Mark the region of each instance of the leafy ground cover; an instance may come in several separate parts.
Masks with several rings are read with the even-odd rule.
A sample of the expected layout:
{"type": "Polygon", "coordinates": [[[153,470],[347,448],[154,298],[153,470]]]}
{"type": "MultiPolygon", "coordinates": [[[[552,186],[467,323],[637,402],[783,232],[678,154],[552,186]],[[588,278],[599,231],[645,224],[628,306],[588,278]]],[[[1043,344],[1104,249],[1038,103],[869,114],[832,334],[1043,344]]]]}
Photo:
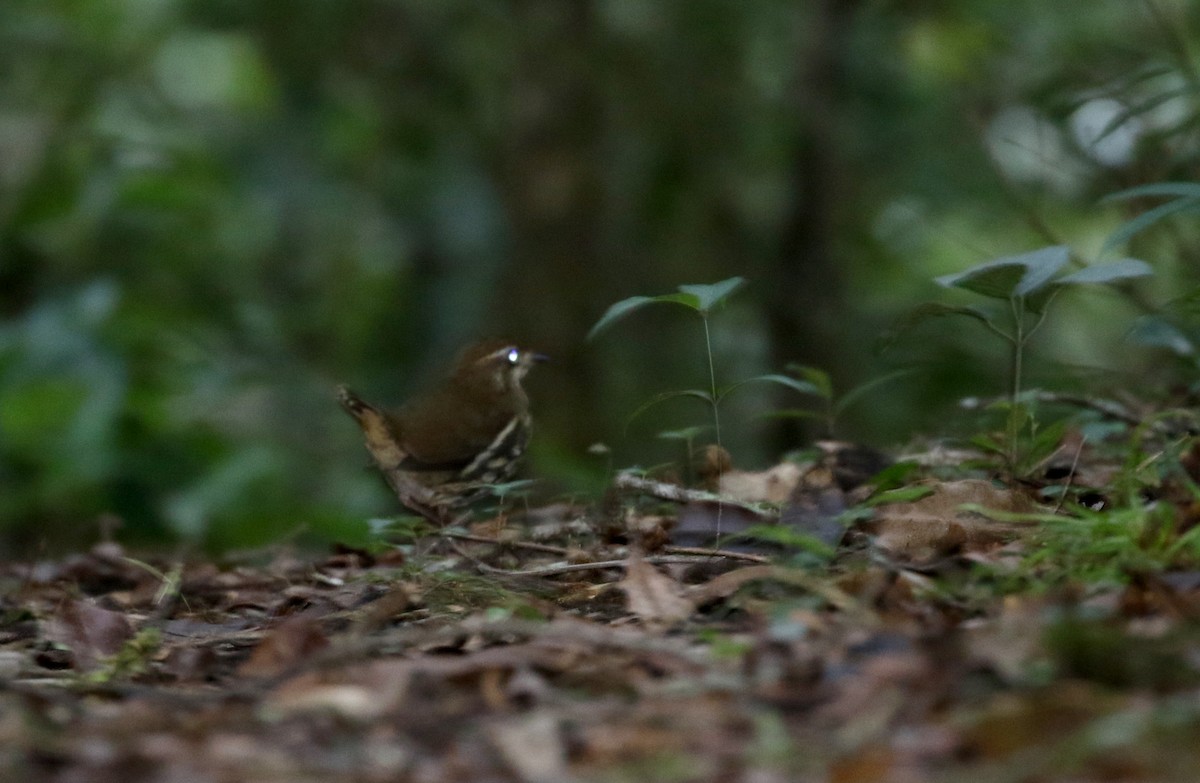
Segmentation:
{"type": "Polygon", "coordinates": [[[761,473],[739,471],[715,446],[700,453],[690,488],[669,474],[620,473],[602,502],[525,508],[519,501],[440,533],[401,519],[378,548],[304,557],[281,548],[215,562],[132,556],[112,541],[65,560],[4,564],[0,658],[0,764],[11,780],[77,781],[841,781],[1192,781],[1200,770],[1200,533],[1196,532],[1200,459],[1186,414],[1161,415],[1116,402],[1084,401],[1031,472],[1013,478],[995,452],[938,444],[890,460],[863,448],[834,444],[761,473]]]}

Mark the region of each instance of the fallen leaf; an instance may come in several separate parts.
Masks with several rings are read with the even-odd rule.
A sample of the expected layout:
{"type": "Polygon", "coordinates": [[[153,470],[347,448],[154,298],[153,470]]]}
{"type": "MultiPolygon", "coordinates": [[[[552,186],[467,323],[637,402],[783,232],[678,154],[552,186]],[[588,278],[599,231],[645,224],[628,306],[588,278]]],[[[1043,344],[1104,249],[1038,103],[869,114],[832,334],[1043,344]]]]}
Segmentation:
{"type": "Polygon", "coordinates": [[[97,666],[101,658],[116,654],[133,634],[133,628],[124,614],[101,608],[88,601],[76,600],[66,602],[49,622],[45,635],[47,639],[69,647],[73,655],[75,668],[79,671],[89,671],[97,666]]]}
{"type": "Polygon", "coordinates": [[[670,530],[671,544],[683,546],[711,546],[718,533],[724,536],[736,535],[752,526],[767,523],[771,516],[757,513],[745,507],[711,501],[687,502],[680,510],[676,522],[670,530]]]}
{"type": "Polygon", "coordinates": [[[805,473],[801,482],[795,487],[781,513],[780,524],[796,532],[805,534],[830,547],[836,547],[846,533],[846,526],[840,519],[847,506],[846,492],[837,484],[833,471],[825,466],[816,466],[805,473]]]}
{"type": "Polygon", "coordinates": [[[251,677],[269,677],[282,673],[317,651],[327,647],[329,642],[317,619],[310,615],[298,615],[285,620],[272,629],[259,643],[239,669],[240,675],[251,677]]]}
{"type": "Polygon", "coordinates": [[[844,611],[855,611],[857,607],[854,599],[829,581],[820,579],[802,570],[770,565],[759,565],[745,567],[721,574],[705,583],[689,587],[684,594],[694,605],[699,606],[730,596],[746,584],[753,581],[776,581],[801,587],[823,598],[835,607],[844,611]]]}
{"type": "Polygon", "coordinates": [[[316,713],[334,714],[351,721],[366,722],[378,720],[389,712],[399,708],[407,696],[415,668],[410,661],[379,660],[353,664],[331,673],[307,673],[289,680],[274,691],[265,702],[269,709],[281,715],[316,713]]]}
{"type": "Polygon", "coordinates": [[[693,603],[685,597],[682,585],[647,563],[639,550],[633,549],[626,563],[626,576],[618,585],[627,595],[627,609],[645,622],[671,624],[682,621],[691,615],[695,608],[693,603]]]}
{"type": "Polygon", "coordinates": [[[967,549],[985,548],[1001,544],[1011,538],[1018,529],[1015,525],[998,522],[963,506],[971,505],[1005,513],[1030,513],[1036,509],[1027,495],[981,480],[967,479],[933,484],[933,492],[915,501],[880,505],[874,519],[867,527],[874,535],[875,544],[894,557],[913,564],[927,564],[945,556],[967,549]]]}
{"type": "Polygon", "coordinates": [[[566,751],[559,720],[548,712],[538,712],[515,720],[511,718],[503,722],[492,724],[489,733],[492,742],[504,759],[523,783],[560,783],[569,779],[566,751]]]}
{"type": "Polygon", "coordinates": [[[720,474],[718,481],[719,495],[747,503],[767,502],[772,503],[784,503],[800,480],[804,468],[794,463],[784,462],[763,471],[757,472],[734,470],[720,474]]]}

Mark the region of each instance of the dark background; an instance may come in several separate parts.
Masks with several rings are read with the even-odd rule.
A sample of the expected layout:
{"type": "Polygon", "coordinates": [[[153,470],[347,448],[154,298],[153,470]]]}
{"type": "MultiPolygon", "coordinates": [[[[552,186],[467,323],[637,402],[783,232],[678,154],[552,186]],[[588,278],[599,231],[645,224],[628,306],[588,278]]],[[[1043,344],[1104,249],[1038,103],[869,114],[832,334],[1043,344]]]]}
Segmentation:
{"type": "MultiPolygon", "coordinates": [[[[0,4],[0,533],[22,554],[44,545],[83,547],[118,519],[123,540],[195,540],[217,548],[257,544],[287,535],[355,537],[367,518],[397,511],[331,392],[345,381],[369,398],[398,401],[435,376],[465,340],[506,334],[555,358],[529,378],[538,424],[532,462],[546,495],[595,493],[608,465],[654,465],[680,453],[656,433],[707,420],[696,400],[671,401],[625,426],[630,413],[659,391],[707,385],[701,321],[681,307],[647,309],[587,343],[585,333],[614,300],[742,275],[750,280],[711,321],[719,379],[726,383],[802,363],[828,371],[842,392],[899,367],[917,368],[845,411],[838,434],[889,447],[920,434],[949,436],[974,425],[954,399],[1004,390],[1005,348],[972,322],[934,321],[906,334],[885,354],[875,350],[879,336],[922,300],[968,301],[933,285],[932,278],[992,258],[1062,242],[1091,262],[1114,229],[1157,202],[1101,202],[1102,196],[1144,182],[1196,180],[1200,8],[1184,0],[1090,2],[594,0],[6,0],[0,4]],[[612,449],[609,458],[587,452],[598,441],[612,449]]],[[[1147,394],[1189,381],[1195,365],[1123,340],[1134,318],[1164,307],[1196,286],[1198,231],[1189,216],[1161,223],[1116,252],[1146,259],[1157,274],[1132,290],[1071,293],[1031,347],[1030,384],[1147,394]]],[[[740,466],[762,467],[816,434],[762,415],[814,402],[784,389],[758,385],[731,396],[722,410],[726,441],[740,466]]]]}

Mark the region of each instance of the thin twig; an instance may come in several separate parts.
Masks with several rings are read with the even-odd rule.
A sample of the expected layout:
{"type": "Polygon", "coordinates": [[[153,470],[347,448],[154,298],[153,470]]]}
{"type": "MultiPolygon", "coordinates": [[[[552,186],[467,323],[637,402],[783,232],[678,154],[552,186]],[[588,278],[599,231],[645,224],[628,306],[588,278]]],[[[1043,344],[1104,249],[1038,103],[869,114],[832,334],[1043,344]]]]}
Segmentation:
{"type": "MultiPolygon", "coordinates": [[[[575,572],[627,567],[628,558],[587,563],[557,564],[533,569],[517,570],[508,570],[491,567],[480,563],[476,564],[483,572],[499,575],[519,577],[543,577],[575,572]]],[[[645,557],[645,562],[656,565],[675,564],[691,564],[711,562],[712,555],[662,555],[645,557]]]]}
{"type": "Polygon", "coordinates": [[[531,542],[515,540],[510,541],[491,537],[468,534],[444,532],[443,537],[476,543],[492,544],[498,546],[504,546],[551,554],[564,555],[568,553],[568,549],[561,547],[531,542]]]}
{"type": "Polygon", "coordinates": [[[1066,497],[1071,488],[1080,458],[1082,450],[1086,442],[1086,435],[1080,439],[1079,445],[1075,453],[1071,467],[1053,512],[1055,514],[1060,513],[1066,497]]]}
{"type": "Polygon", "coordinates": [[[613,483],[617,488],[641,492],[663,500],[680,503],[716,503],[741,508],[761,517],[771,517],[770,513],[754,505],[704,491],[689,489],[672,484],[639,477],[629,473],[619,473],[613,483]]]}
{"type": "MultiPolygon", "coordinates": [[[[770,563],[770,557],[750,553],[702,547],[674,546],[663,546],[662,551],[668,554],[726,558],[756,563],[770,563]]],[[[478,535],[455,533],[444,533],[445,537],[464,541],[510,547],[551,554],[565,555],[569,552],[568,548],[523,541],[510,541],[478,535]]]]}
{"type": "Polygon", "coordinates": [[[662,550],[668,554],[701,556],[707,558],[717,557],[766,564],[771,562],[770,557],[748,553],[722,549],[714,549],[702,547],[678,546],[663,546],[662,550]]]}

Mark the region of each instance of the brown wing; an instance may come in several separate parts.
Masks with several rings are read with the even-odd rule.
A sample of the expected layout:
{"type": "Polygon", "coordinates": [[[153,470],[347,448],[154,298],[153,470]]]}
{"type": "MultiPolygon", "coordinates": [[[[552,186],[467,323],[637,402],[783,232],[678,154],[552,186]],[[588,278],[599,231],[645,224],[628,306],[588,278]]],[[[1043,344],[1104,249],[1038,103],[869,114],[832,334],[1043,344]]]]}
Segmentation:
{"type": "Polygon", "coordinates": [[[436,395],[407,406],[401,413],[406,425],[400,438],[411,460],[440,469],[460,469],[467,466],[481,452],[487,449],[513,418],[516,412],[489,400],[490,404],[476,404],[473,400],[436,395]]]}

